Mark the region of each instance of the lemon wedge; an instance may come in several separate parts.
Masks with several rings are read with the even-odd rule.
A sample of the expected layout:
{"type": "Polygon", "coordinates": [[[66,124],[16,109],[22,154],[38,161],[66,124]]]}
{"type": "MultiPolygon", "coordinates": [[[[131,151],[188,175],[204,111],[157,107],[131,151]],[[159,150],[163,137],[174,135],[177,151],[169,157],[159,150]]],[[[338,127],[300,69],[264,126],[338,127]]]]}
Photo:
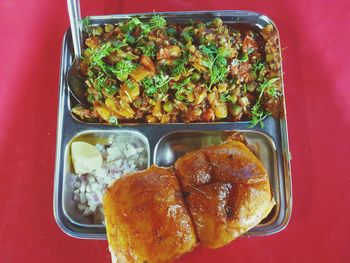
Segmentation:
{"type": "Polygon", "coordinates": [[[72,160],[75,172],[75,173],[80,174],[88,173],[93,171],[100,167],[101,167],[103,161],[101,153],[92,145],[88,143],[80,141],[76,142],[71,143],[71,152],[72,160]]]}

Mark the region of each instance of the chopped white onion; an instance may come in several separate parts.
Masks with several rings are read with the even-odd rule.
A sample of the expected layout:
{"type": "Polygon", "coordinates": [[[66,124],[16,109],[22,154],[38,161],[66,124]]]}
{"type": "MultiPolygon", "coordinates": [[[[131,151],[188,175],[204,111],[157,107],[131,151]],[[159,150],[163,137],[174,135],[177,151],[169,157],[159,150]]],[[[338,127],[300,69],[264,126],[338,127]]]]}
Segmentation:
{"type": "Polygon", "coordinates": [[[96,215],[97,214],[103,215],[102,199],[105,189],[115,181],[127,173],[132,172],[146,168],[147,162],[147,155],[143,143],[139,138],[129,135],[112,135],[108,137],[109,145],[96,144],[95,146],[101,154],[103,158],[103,162],[102,166],[97,168],[94,172],[76,176],[76,179],[73,184],[73,199],[77,204],[78,211],[82,211],[84,216],[96,215]]]}

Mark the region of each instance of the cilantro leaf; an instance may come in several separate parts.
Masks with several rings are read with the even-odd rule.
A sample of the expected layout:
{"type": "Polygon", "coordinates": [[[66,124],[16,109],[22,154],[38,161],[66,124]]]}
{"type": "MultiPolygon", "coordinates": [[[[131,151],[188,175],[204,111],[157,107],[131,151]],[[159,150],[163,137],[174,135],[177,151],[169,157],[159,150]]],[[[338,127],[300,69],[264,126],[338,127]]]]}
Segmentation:
{"type": "Polygon", "coordinates": [[[175,36],[177,32],[176,28],[172,27],[169,27],[166,31],[167,35],[173,37],[175,36]]]}
{"type": "MultiPolygon", "coordinates": [[[[112,83],[104,73],[100,72],[99,73],[97,77],[95,75],[92,71],[89,71],[88,74],[89,78],[88,79],[89,81],[98,92],[100,93],[102,89],[109,95],[115,95],[117,91],[117,87],[114,85],[112,83]]],[[[94,99],[94,98],[90,96],[89,101],[94,99]]]]}
{"type": "Polygon", "coordinates": [[[118,121],[117,117],[113,116],[110,116],[109,121],[108,121],[110,124],[114,124],[118,125],[118,121]]]}
{"type": "Polygon", "coordinates": [[[131,44],[135,43],[136,41],[135,37],[131,36],[133,35],[127,34],[125,36],[125,42],[131,44]]]}
{"type": "Polygon", "coordinates": [[[272,78],[269,80],[264,82],[259,85],[258,90],[260,93],[259,92],[258,103],[262,97],[264,92],[265,92],[266,89],[271,88],[274,83],[280,79],[277,76],[276,78],[272,78]]]}
{"type": "Polygon", "coordinates": [[[277,98],[279,94],[279,92],[276,88],[275,86],[272,86],[267,88],[267,93],[274,98],[277,98]]]}
{"type": "Polygon", "coordinates": [[[226,94],[221,94],[220,96],[220,100],[223,102],[228,102],[235,103],[237,101],[237,97],[236,95],[226,94]]]}
{"type": "Polygon", "coordinates": [[[269,113],[265,111],[264,110],[261,106],[260,101],[265,91],[270,92],[267,90],[271,89],[272,85],[279,79],[277,76],[276,78],[272,78],[259,85],[258,89],[259,93],[258,99],[254,106],[252,107],[251,112],[252,116],[250,126],[249,125],[250,128],[256,126],[258,123],[262,129],[264,126],[263,119],[268,116],[269,116],[269,113]]]}
{"type": "Polygon", "coordinates": [[[254,63],[252,67],[252,71],[255,72],[253,73],[257,75],[259,71],[260,72],[265,67],[264,63],[260,61],[258,61],[254,63]]]}
{"type": "Polygon", "coordinates": [[[152,78],[150,77],[146,77],[146,78],[142,80],[142,84],[144,87],[145,92],[148,96],[152,95],[157,92],[157,90],[156,86],[155,86],[152,78]]]}
{"type": "Polygon", "coordinates": [[[186,85],[190,83],[190,78],[186,78],[185,80],[179,83],[174,83],[172,88],[176,90],[175,97],[176,99],[180,101],[183,101],[187,98],[183,95],[186,95],[192,92],[193,91],[193,87],[192,86],[188,86],[186,85]]]}
{"type": "Polygon", "coordinates": [[[202,52],[206,54],[209,58],[214,58],[215,54],[217,53],[217,49],[215,45],[213,44],[211,44],[206,46],[204,45],[200,45],[199,48],[202,52]]]}
{"type": "Polygon", "coordinates": [[[112,46],[118,50],[119,49],[125,46],[127,46],[127,44],[123,42],[119,41],[113,41],[112,44],[112,46]]]}
{"type": "Polygon", "coordinates": [[[207,89],[211,89],[212,85],[216,84],[216,83],[225,81],[228,73],[228,69],[227,56],[229,56],[229,51],[223,48],[218,48],[213,44],[206,46],[203,45],[199,46],[200,50],[205,54],[208,56],[209,60],[204,60],[203,59],[202,64],[208,68],[210,72],[210,82],[207,89]]]}
{"type": "Polygon", "coordinates": [[[247,62],[249,59],[249,57],[247,53],[244,53],[239,60],[242,62],[247,62]]]}
{"type": "Polygon", "coordinates": [[[190,83],[190,78],[186,78],[185,80],[179,83],[175,83],[173,84],[173,88],[179,91],[181,91],[184,87],[185,86],[189,83],[190,83]]]}
{"type": "Polygon", "coordinates": [[[95,99],[93,94],[89,93],[91,94],[88,94],[87,100],[92,104],[93,103],[95,99]]]}
{"type": "Polygon", "coordinates": [[[89,34],[87,35],[91,35],[92,31],[91,30],[91,21],[89,17],[84,17],[86,18],[81,19],[82,26],[82,30],[87,33],[89,34]]]}
{"type": "Polygon", "coordinates": [[[264,128],[264,124],[263,122],[264,118],[268,116],[269,114],[263,110],[259,102],[252,107],[251,111],[252,117],[250,123],[251,124],[247,127],[251,128],[257,125],[258,125],[262,128],[264,128]]]}
{"type": "Polygon", "coordinates": [[[183,73],[187,71],[186,70],[185,66],[188,60],[187,61],[187,57],[182,58],[184,59],[179,59],[174,61],[173,64],[173,68],[171,70],[171,76],[179,76],[183,73]]]}
{"type": "Polygon", "coordinates": [[[156,55],[157,49],[155,45],[144,45],[146,46],[140,46],[138,47],[142,52],[144,55],[151,57],[155,57],[156,55]]]}
{"type": "Polygon", "coordinates": [[[164,28],[166,25],[166,20],[162,17],[158,15],[154,15],[148,22],[149,23],[144,23],[139,20],[136,17],[132,24],[129,25],[125,28],[127,28],[126,32],[130,33],[137,25],[139,25],[141,29],[141,37],[146,35],[153,30],[159,28],[164,28]]]}
{"type": "Polygon", "coordinates": [[[150,25],[152,29],[160,28],[164,28],[166,26],[166,22],[165,18],[164,18],[159,15],[155,15],[150,19],[149,24],[150,25]]]}
{"type": "Polygon", "coordinates": [[[239,60],[242,62],[247,62],[249,59],[249,55],[253,53],[255,50],[254,48],[248,48],[247,53],[243,53],[242,55],[242,52],[239,56],[239,60]]]}
{"type": "Polygon", "coordinates": [[[214,59],[214,60],[211,70],[210,81],[209,90],[213,84],[215,84],[219,82],[223,82],[225,80],[228,73],[227,61],[226,58],[219,55],[214,59]]]}
{"type": "Polygon", "coordinates": [[[143,80],[142,79],[142,84],[144,87],[145,92],[147,96],[152,96],[157,93],[162,93],[164,94],[169,88],[169,81],[172,79],[167,75],[166,75],[162,72],[159,73],[161,74],[156,75],[151,78],[152,77],[148,77],[143,80]]]}
{"type": "Polygon", "coordinates": [[[96,49],[89,49],[87,50],[90,55],[90,62],[93,67],[95,66],[99,67],[102,71],[109,75],[110,67],[110,66],[105,63],[103,59],[108,56],[113,52],[117,51],[120,48],[118,47],[114,47],[111,42],[107,42],[96,49]]]}
{"type": "Polygon", "coordinates": [[[192,41],[192,37],[190,33],[188,31],[184,31],[183,30],[182,35],[186,41],[187,42],[188,42],[192,41]]]}
{"type": "Polygon", "coordinates": [[[136,67],[136,66],[132,61],[128,60],[122,60],[117,62],[114,69],[113,68],[113,72],[120,81],[126,81],[126,80],[128,77],[129,73],[131,73],[136,67]]]}
{"type": "Polygon", "coordinates": [[[112,96],[116,94],[117,92],[117,87],[114,85],[109,85],[107,86],[106,86],[104,90],[105,90],[108,95],[112,95],[112,96]]]}
{"type": "Polygon", "coordinates": [[[125,34],[129,34],[134,30],[137,25],[141,25],[142,23],[138,18],[134,17],[131,19],[125,24],[121,27],[122,32],[125,34]]]}

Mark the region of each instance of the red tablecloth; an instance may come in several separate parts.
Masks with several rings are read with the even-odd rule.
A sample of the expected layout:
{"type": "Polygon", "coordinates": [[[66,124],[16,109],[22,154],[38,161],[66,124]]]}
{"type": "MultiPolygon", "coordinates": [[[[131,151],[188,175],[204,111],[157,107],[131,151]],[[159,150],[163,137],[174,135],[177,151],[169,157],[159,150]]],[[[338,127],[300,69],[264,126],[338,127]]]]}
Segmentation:
{"type": "MultiPolygon", "coordinates": [[[[223,248],[215,250],[200,248],[181,258],[180,262],[350,262],[350,177],[349,164],[350,86],[350,2],[338,0],[330,1],[311,0],[307,1],[255,1],[239,0],[233,1],[185,0],[109,1],[82,0],[83,15],[156,11],[245,9],[264,13],[273,19],[279,28],[283,52],[290,145],[292,154],[293,202],[292,218],[287,228],[278,234],[264,237],[242,238],[223,248]]],[[[0,262],[110,262],[106,241],[81,240],[69,237],[58,228],[53,217],[52,200],[54,171],[58,83],[60,50],[63,34],[69,25],[65,1],[60,0],[1,0],[0,5],[0,84],[1,104],[0,159],[1,163],[0,204],[1,209],[0,224],[0,262]]]]}

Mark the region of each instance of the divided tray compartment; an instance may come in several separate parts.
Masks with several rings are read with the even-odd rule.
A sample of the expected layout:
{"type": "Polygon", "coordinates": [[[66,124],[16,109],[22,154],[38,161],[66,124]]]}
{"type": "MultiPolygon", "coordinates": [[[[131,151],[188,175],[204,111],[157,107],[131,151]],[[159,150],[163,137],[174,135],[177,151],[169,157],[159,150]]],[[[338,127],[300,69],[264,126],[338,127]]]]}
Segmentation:
{"type": "MultiPolygon", "coordinates": [[[[194,123],[156,124],[138,123],[124,124],[120,127],[97,123],[88,123],[80,120],[71,113],[71,107],[75,105],[74,99],[69,93],[66,81],[66,73],[72,62],[73,51],[69,29],[64,36],[61,55],[57,135],[56,160],[54,190],[54,216],[59,227],[67,234],[76,238],[95,239],[107,239],[104,225],[96,222],[91,218],[84,218],[76,208],[73,199],[73,170],[70,159],[70,145],[72,141],[77,140],[85,135],[106,136],[110,134],[126,133],[137,137],[144,143],[148,156],[148,166],[154,164],[162,166],[171,166],[176,159],[188,151],[223,142],[232,131],[241,132],[257,156],[261,160],[268,172],[276,201],[276,205],[267,218],[262,221],[259,225],[249,231],[246,235],[250,236],[269,235],[280,231],[286,227],[291,216],[292,196],[288,139],[286,117],[278,120],[268,116],[264,121],[264,128],[257,127],[249,128],[249,122],[194,123]]],[[[247,23],[261,29],[269,23],[273,23],[268,17],[254,12],[244,11],[210,11],[206,12],[191,12],[159,13],[170,22],[183,23],[189,19],[207,21],[219,16],[226,23],[247,23]]],[[[115,23],[134,16],[145,18],[153,14],[114,15],[90,17],[92,24],[115,23]]]]}
{"type": "Polygon", "coordinates": [[[75,141],[84,141],[95,145],[98,143],[103,145],[107,145],[111,143],[109,140],[109,136],[121,136],[126,135],[133,138],[134,142],[137,141],[138,145],[143,147],[145,150],[145,159],[147,160],[144,168],[150,167],[150,152],[148,140],[144,135],[137,131],[125,130],[106,131],[100,130],[86,130],[75,135],[67,144],[65,148],[63,172],[64,173],[62,191],[63,191],[62,200],[62,207],[65,217],[72,223],[80,227],[88,229],[92,227],[97,228],[104,228],[103,221],[98,212],[95,217],[93,216],[84,216],[82,212],[77,209],[76,202],[73,200],[72,195],[74,189],[73,184],[74,184],[76,175],[72,164],[71,155],[71,143],[75,141]]]}

